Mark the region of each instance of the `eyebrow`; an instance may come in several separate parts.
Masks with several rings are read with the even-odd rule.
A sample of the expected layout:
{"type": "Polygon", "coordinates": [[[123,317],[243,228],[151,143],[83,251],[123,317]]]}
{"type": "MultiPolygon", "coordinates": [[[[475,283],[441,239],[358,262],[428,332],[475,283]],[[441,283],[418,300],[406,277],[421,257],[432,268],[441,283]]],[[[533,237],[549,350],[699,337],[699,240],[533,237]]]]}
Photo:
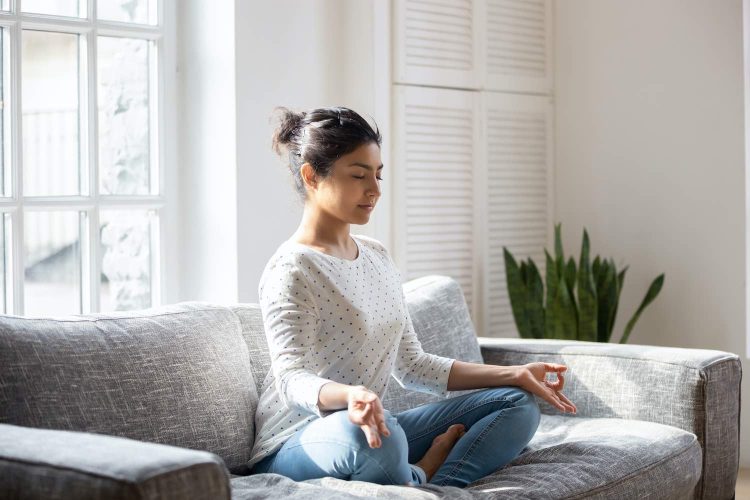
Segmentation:
{"type": "MultiPolygon", "coordinates": [[[[363,163],[357,162],[355,162],[349,165],[350,166],[357,166],[365,168],[369,170],[370,170],[374,169],[369,165],[363,163]]],[[[382,164],[376,168],[378,169],[376,170],[380,170],[383,168],[383,164],[382,164]]]]}

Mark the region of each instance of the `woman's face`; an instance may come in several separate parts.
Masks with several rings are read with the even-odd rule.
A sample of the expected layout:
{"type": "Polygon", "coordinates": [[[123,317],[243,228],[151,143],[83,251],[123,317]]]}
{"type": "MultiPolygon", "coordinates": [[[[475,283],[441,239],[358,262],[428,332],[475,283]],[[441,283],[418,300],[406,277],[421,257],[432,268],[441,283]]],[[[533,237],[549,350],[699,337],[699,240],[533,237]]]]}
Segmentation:
{"type": "Polygon", "coordinates": [[[321,209],[345,222],[352,224],[366,224],[381,195],[380,187],[382,168],[380,148],[376,143],[372,142],[361,145],[350,153],[343,156],[334,163],[327,177],[318,181],[316,189],[308,189],[308,197],[321,209]]]}

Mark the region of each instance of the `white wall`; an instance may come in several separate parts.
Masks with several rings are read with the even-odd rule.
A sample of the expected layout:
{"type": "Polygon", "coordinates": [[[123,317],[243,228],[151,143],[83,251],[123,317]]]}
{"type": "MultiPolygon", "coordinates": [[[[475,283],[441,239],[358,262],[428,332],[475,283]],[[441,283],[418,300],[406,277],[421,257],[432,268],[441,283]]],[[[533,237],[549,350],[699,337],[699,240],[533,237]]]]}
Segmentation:
{"type": "MultiPolygon", "coordinates": [[[[555,3],[556,101],[556,220],[562,222],[564,248],[578,256],[583,227],[588,229],[594,254],[614,257],[617,264],[629,264],[612,341],[617,341],[654,277],[666,272],[665,284],[658,298],[645,311],[630,336],[629,343],[725,350],[740,355],[746,367],[745,290],[745,189],[742,0],[559,0],[555,3]]],[[[745,383],[742,390],[741,465],[750,467],[750,394],[745,383]]]]}
{"type": "MultiPolygon", "coordinates": [[[[180,91],[178,111],[181,241],[179,292],[168,295],[170,300],[205,300],[219,302],[257,302],[257,287],[263,268],[275,249],[298,228],[303,206],[294,189],[291,175],[271,150],[271,113],[277,105],[300,110],[326,106],[346,105],[377,122],[384,136],[382,159],[388,165],[388,91],[390,83],[388,40],[376,40],[375,33],[387,29],[388,2],[335,0],[252,2],[243,1],[209,3],[198,0],[185,0],[178,2],[178,84],[180,91]]],[[[366,226],[351,226],[351,232],[368,234],[389,243],[390,215],[389,189],[386,184],[381,202],[366,226]]]]}
{"type": "MultiPolygon", "coordinates": [[[[171,295],[176,300],[202,300],[220,303],[232,303],[238,300],[237,194],[237,173],[235,111],[235,73],[234,2],[206,2],[199,0],[179,1],[177,10],[178,44],[178,81],[179,102],[177,112],[177,174],[179,178],[180,262],[179,291],[171,295]]],[[[175,265],[168,255],[166,265],[175,265]]]]}
{"type": "MultiPolygon", "coordinates": [[[[347,0],[275,0],[271,2],[235,2],[236,56],[237,166],[238,277],[239,301],[257,302],[257,286],[264,266],[277,247],[297,229],[302,213],[302,205],[294,189],[291,174],[271,149],[272,127],[269,120],[274,106],[286,106],[297,110],[340,105],[352,108],[367,118],[383,116],[383,109],[375,109],[379,82],[384,78],[374,67],[382,62],[374,56],[379,50],[373,37],[374,0],[352,2],[347,0]]],[[[388,217],[388,206],[381,202],[366,226],[351,225],[351,232],[377,236],[388,217]]],[[[387,124],[377,123],[382,128],[387,124]]]]}
{"type": "MultiPolygon", "coordinates": [[[[589,230],[593,253],[615,258],[619,266],[629,265],[613,338],[616,343],[654,276],[666,272],[665,288],[641,317],[628,343],[718,349],[745,356],[745,195],[742,0],[559,0],[555,2],[556,103],[555,214],[562,223],[566,252],[578,255],[583,226],[589,230]]],[[[302,108],[341,105],[375,116],[382,130],[388,131],[388,38],[380,39],[388,18],[387,2],[334,0],[210,3],[188,0],[179,3],[180,55],[179,163],[183,250],[179,299],[257,302],[257,282],[269,256],[297,227],[302,210],[288,173],[270,149],[271,126],[268,120],[274,105],[302,108]]],[[[382,202],[368,226],[352,226],[352,230],[388,240],[390,204],[387,183],[382,202]]],[[[750,466],[750,433],[742,431],[742,466],[750,466]]],[[[750,410],[742,408],[742,429],[750,429],[750,410]]],[[[389,143],[383,149],[387,172],[389,143]]],[[[750,401],[745,388],[742,401],[750,401]]]]}

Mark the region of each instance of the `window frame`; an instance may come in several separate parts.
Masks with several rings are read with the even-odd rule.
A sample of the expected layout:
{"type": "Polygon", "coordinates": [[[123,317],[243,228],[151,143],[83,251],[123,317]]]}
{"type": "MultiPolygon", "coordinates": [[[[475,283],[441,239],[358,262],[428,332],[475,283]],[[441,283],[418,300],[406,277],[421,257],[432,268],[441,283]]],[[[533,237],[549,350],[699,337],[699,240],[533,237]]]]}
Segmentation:
{"type": "Polygon", "coordinates": [[[22,0],[5,1],[9,11],[0,11],[0,27],[4,29],[8,57],[3,59],[3,77],[8,86],[4,90],[5,178],[9,180],[5,193],[0,193],[0,215],[10,214],[11,227],[6,233],[5,274],[5,314],[24,315],[24,213],[29,210],[40,211],[71,211],[86,214],[85,225],[80,232],[80,313],[85,314],[101,311],[101,244],[99,236],[100,211],[113,209],[154,210],[157,215],[151,225],[150,271],[151,307],[159,306],[174,295],[176,288],[167,290],[165,284],[176,281],[176,259],[165,260],[177,247],[177,231],[174,222],[167,227],[163,220],[174,221],[177,214],[172,200],[176,198],[174,125],[176,121],[175,104],[176,33],[174,0],[156,0],[156,24],[146,25],[96,20],[96,0],[86,0],[86,18],[74,18],[21,12],[22,0]],[[79,128],[79,149],[82,153],[80,163],[81,187],[87,187],[87,193],[73,196],[23,196],[22,66],[21,50],[23,29],[79,34],[84,37],[85,58],[79,59],[79,115],[86,120],[79,128]],[[150,195],[100,195],[98,166],[98,86],[96,38],[100,36],[133,37],[154,42],[150,59],[150,89],[157,88],[149,92],[150,124],[150,195]]]}

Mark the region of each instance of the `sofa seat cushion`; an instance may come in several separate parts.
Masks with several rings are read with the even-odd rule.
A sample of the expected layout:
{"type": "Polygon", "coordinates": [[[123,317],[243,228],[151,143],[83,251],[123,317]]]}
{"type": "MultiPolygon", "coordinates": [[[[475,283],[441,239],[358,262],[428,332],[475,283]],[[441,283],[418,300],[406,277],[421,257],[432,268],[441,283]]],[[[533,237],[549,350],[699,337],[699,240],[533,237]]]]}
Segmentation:
{"type": "Polygon", "coordinates": [[[452,487],[442,487],[429,484],[411,487],[394,485],[382,485],[361,481],[350,481],[328,477],[296,482],[284,476],[273,473],[266,473],[246,476],[231,475],[232,500],[269,499],[276,500],[280,498],[289,499],[360,500],[367,498],[402,500],[429,500],[447,498],[461,500],[471,500],[477,498],[492,498],[485,493],[452,487]]]}
{"type": "Polygon", "coordinates": [[[574,416],[552,415],[543,414],[537,432],[523,452],[507,466],[467,486],[468,490],[492,493],[492,498],[519,498],[538,499],[587,498],[616,499],[653,497],[655,492],[661,492],[655,497],[677,499],[692,498],[693,490],[701,475],[702,451],[695,434],[667,425],[643,421],[614,418],[582,418],[574,416]]]}
{"type": "Polygon", "coordinates": [[[428,484],[416,487],[384,486],[358,481],[346,481],[329,477],[297,482],[277,474],[258,474],[244,477],[232,476],[232,500],[272,497],[275,492],[294,498],[319,497],[328,499],[373,497],[384,498],[481,498],[514,499],[634,499],[652,497],[675,499],[691,498],[701,472],[701,449],[694,434],[663,424],[614,418],[584,418],[543,414],[537,433],[524,451],[510,464],[462,489],[452,487],[440,487],[428,484]]]}
{"type": "Polygon", "coordinates": [[[257,404],[257,396],[246,345],[240,333],[241,327],[239,318],[229,308],[198,302],[187,302],[148,310],[56,318],[30,318],[0,315],[0,422],[22,426],[97,433],[212,452],[221,457],[230,471],[245,470],[254,437],[254,415],[257,404]]]}

